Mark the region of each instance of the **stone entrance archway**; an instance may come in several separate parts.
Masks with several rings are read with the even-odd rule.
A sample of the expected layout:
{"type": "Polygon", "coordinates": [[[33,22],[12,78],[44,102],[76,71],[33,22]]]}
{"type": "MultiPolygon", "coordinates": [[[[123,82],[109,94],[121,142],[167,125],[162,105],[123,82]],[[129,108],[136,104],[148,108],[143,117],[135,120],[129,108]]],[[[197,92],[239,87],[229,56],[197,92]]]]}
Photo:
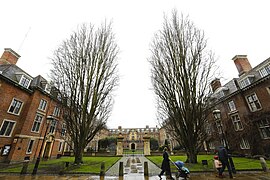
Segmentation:
{"type": "MultiPolygon", "coordinates": [[[[150,137],[147,132],[146,134],[145,132],[145,134],[143,138],[143,149],[144,155],[148,155],[152,154],[150,152],[150,137]]],[[[117,138],[117,142],[116,155],[118,156],[122,156],[123,154],[123,140],[124,138],[120,132],[117,138]]],[[[135,151],[136,149],[136,143],[131,143],[130,146],[132,151],[135,151]]]]}

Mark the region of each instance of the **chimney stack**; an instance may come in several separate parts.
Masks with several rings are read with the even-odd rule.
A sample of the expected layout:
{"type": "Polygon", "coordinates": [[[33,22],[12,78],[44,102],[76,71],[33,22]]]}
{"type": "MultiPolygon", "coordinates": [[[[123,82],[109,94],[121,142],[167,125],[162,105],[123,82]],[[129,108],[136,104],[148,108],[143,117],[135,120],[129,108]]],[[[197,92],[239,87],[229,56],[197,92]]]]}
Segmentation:
{"type": "Polygon", "coordinates": [[[239,77],[243,74],[251,70],[252,68],[248,60],[247,55],[237,55],[232,58],[232,59],[234,62],[239,73],[239,77]]]}
{"type": "Polygon", "coordinates": [[[220,79],[216,78],[217,79],[214,79],[211,83],[212,92],[215,92],[217,88],[218,89],[220,87],[221,87],[220,79]]]}
{"type": "Polygon", "coordinates": [[[20,55],[18,54],[10,48],[5,48],[1,58],[0,59],[0,65],[3,64],[16,64],[18,60],[20,57],[20,55]]]}

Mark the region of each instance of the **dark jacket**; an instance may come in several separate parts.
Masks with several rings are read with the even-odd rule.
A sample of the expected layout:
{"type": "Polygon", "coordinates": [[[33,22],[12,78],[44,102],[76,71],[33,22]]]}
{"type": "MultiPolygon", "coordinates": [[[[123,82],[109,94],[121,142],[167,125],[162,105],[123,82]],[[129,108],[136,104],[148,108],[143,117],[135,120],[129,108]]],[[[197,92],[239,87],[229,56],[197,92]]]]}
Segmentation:
{"type": "Polygon", "coordinates": [[[170,169],[170,162],[168,153],[165,151],[163,153],[163,159],[161,169],[165,171],[171,170],[170,169]]]}
{"type": "Polygon", "coordinates": [[[223,147],[219,147],[218,151],[218,155],[219,159],[221,162],[228,161],[228,154],[227,150],[223,147]]]}

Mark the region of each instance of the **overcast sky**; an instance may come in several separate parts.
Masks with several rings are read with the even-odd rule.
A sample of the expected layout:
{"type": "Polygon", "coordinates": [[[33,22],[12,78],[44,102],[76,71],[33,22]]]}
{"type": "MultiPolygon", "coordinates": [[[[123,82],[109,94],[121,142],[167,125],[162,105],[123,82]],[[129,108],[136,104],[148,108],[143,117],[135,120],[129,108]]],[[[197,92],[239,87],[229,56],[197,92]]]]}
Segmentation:
{"type": "Polygon", "coordinates": [[[64,39],[68,38],[71,33],[82,23],[91,23],[98,27],[105,19],[113,22],[113,30],[120,48],[119,61],[120,85],[115,93],[115,102],[113,111],[108,123],[109,128],[116,128],[120,125],[124,128],[152,126],[157,126],[155,102],[150,79],[150,67],[147,60],[150,56],[149,45],[154,35],[162,26],[164,13],[170,16],[173,9],[177,9],[180,14],[189,15],[190,20],[199,28],[203,30],[208,40],[208,48],[214,51],[223,74],[222,84],[239,75],[232,59],[234,55],[247,55],[250,62],[253,67],[270,57],[269,45],[270,39],[270,13],[268,0],[192,0],[77,0],[6,0],[1,2],[0,19],[0,53],[6,48],[11,48],[21,55],[17,65],[34,77],[40,75],[48,79],[50,64],[49,57],[52,57],[52,53],[64,39]]]}

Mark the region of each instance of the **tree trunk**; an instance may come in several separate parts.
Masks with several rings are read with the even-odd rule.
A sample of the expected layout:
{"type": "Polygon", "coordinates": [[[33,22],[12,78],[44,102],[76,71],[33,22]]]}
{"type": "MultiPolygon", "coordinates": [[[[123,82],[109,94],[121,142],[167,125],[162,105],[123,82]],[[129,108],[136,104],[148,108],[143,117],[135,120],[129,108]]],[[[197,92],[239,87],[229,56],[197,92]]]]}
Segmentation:
{"type": "Polygon", "coordinates": [[[187,158],[186,163],[197,163],[197,153],[192,151],[188,151],[190,152],[187,152],[187,158]]]}
{"type": "Polygon", "coordinates": [[[80,164],[84,162],[82,160],[83,156],[83,150],[82,149],[84,148],[81,147],[77,147],[79,148],[75,148],[74,151],[75,161],[74,159],[74,164],[80,164]]]}

